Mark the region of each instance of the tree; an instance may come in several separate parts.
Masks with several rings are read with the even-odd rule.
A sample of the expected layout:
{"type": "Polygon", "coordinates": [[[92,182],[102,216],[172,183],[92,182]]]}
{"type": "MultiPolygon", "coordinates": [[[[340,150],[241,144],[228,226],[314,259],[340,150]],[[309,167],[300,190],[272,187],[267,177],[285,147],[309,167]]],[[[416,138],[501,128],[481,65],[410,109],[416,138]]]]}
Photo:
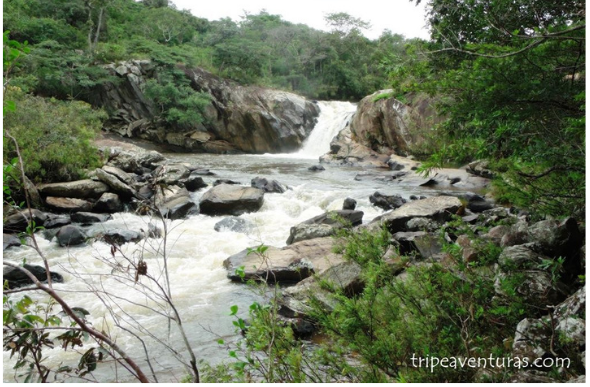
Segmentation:
{"type": "Polygon", "coordinates": [[[499,198],[541,213],[582,216],[585,211],[584,181],[585,177],[584,122],[585,80],[582,74],[585,61],[585,21],[582,2],[573,0],[561,3],[546,1],[507,1],[491,2],[476,0],[461,2],[434,0],[428,2],[433,41],[423,54],[427,65],[414,63],[420,72],[408,67],[406,73],[420,74],[421,79],[411,83],[408,89],[399,91],[421,90],[447,97],[440,111],[448,117],[441,129],[449,141],[435,156],[437,166],[446,161],[466,162],[476,158],[490,158],[502,177],[497,183],[499,198]]]}

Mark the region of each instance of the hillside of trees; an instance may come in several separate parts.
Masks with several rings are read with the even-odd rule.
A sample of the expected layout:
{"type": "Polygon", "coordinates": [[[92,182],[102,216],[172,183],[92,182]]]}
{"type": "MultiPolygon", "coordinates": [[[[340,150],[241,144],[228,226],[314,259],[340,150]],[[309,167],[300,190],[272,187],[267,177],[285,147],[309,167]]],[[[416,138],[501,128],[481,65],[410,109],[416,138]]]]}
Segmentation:
{"type": "Polygon", "coordinates": [[[22,74],[11,83],[39,95],[81,99],[98,83],[105,81],[105,73],[99,65],[129,59],[149,59],[170,63],[181,63],[202,67],[215,74],[245,84],[253,84],[289,90],[308,97],[320,99],[357,100],[387,85],[386,69],[381,65],[388,56],[399,54],[404,48],[405,40],[403,36],[386,32],[377,40],[372,41],[362,36],[362,30],[368,27],[368,23],[344,13],[331,14],[326,17],[326,23],[333,28],[331,32],[320,31],[301,24],[294,24],[263,11],[258,14],[245,14],[238,23],[228,18],[212,22],[192,15],[187,11],[180,11],[166,1],[103,0],[99,1],[67,0],[4,1],[4,31],[10,31],[11,39],[21,42],[28,41],[31,51],[22,67],[22,74]]]}

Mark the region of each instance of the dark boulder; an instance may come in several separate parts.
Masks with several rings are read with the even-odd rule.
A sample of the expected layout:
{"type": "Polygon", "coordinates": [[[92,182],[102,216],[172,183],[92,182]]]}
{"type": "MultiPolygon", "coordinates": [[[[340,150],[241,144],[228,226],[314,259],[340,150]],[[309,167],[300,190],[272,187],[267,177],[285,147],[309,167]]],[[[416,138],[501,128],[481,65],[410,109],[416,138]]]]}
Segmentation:
{"type": "Polygon", "coordinates": [[[191,173],[184,183],[184,185],[187,190],[192,192],[208,186],[208,184],[204,182],[203,178],[201,176],[191,173]]]}
{"type": "Polygon", "coordinates": [[[384,195],[377,191],[368,198],[372,204],[385,210],[389,210],[399,208],[407,201],[398,194],[392,195],[384,195]]]}
{"type": "Polygon", "coordinates": [[[321,165],[314,165],[312,166],[311,166],[307,169],[310,171],[317,172],[326,170],[325,169],[325,167],[321,165]]]}
{"type": "Polygon", "coordinates": [[[110,230],[104,233],[101,239],[103,239],[106,243],[119,246],[123,245],[125,243],[132,242],[136,243],[140,241],[143,237],[142,233],[136,231],[124,229],[117,229],[113,230],[110,230]]]}
{"type": "Polygon", "coordinates": [[[266,193],[283,193],[288,189],[276,180],[269,180],[265,178],[261,177],[256,177],[251,180],[251,185],[253,188],[257,188],[262,190],[266,193]]]}
{"type": "Polygon", "coordinates": [[[71,225],[66,225],[59,229],[56,235],[59,245],[63,247],[68,246],[73,246],[82,244],[86,241],[87,237],[83,231],[78,227],[71,225]]]}
{"type": "MultiPolygon", "coordinates": [[[[35,283],[23,272],[17,268],[6,266],[4,266],[3,273],[3,279],[8,282],[8,287],[12,289],[35,283]]],[[[26,264],[22,267],[30,272],[41,282],[47,281],[47,273],[45,268],[41,266],[26,264]]],[[[63,276],[58,273],[50,271],[51,281],[59,283],[63,282],[63,276]]]]}
{"type": "Polygon", "coordinates": [[[345,210],[355,210],[357,202],[354,199],[350,198],[346,198],[343,203],[343,205],[342,209],[345,210]]]}
{"type": "Polygon", "coordinates": [[[236,185],[240,185],[242,183],[228,179],[218,179],[214,181],[213,186],[216,186],[222,184],[236,185]]]}
{"type": "Polygon", "coordinates": [[[26,209],[9,216],[4,220],[3,230],[8,233],[12,233],[25,232],[31,220],[35,221],[35,226],[44,226],[44,224],[47,219],[47,214],[43,213],[43,212],[36,209],[31,209],[30,213],[28,209],[26,209]]]}
{"type": "Polygon", "coordinates": [[[71,215],[71,221],[74,223],[88,224],[93,223],[100,223],[105,222],[113,218],[110,214],[102,214],[87,212],[79,212],[71,215]]]}
{"type": "Polygon", "coordinates": [[[118,195],[114,193],[107,192],[103,194],[95,204],[94,203],[93,211],[100,213],[112,213],[121,212],[124,210],[124,206],[118,195]]]}
{"type": "Polygon", "coordinates": [[[43,226],[45,229],[49,229],[58,228],[67,225],[71,223],[71,219],[69,215],[64,214],[60,214],[60,215],[48,213],[47,215],[48,217],[43,226]]]}

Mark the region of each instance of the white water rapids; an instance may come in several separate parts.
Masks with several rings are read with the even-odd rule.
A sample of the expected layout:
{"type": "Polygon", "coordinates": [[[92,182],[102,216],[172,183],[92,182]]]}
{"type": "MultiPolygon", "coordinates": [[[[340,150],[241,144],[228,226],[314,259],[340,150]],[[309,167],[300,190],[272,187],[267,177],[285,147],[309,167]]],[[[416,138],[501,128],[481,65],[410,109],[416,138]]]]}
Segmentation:
{"type": "MultiPolygon", "coordinates": [[[[249,235],[233,232],[215,232],[213,226],[223,218],[201,215],[191,216],[187,219],[170,222],[168,244],[169,269],[172,295],[183,321],[190,343],[198,358],[214,363],[229,359],[226,348],[216,343],[219,337],[230,343],[237,339],[229,312],[232,305],[238,305],[240,317],[246,317],[249,304],[256,298],[245,285],[230,283],[222,264],[227,257],[246,248],[263,244],[279,247],[285,246],[290,227],[328,210],[341,209],[343,201],[348,196],[358,201],[357,209],[364,211],[363,222],[367,222],[383,212],[370,204],[368,197],[377,190],[389,193],[399,193],[407,199],[412,194],[424,194],[428,189],[423,188],[402,192],[382,182],[355,181],[354,177],[362,169],[326,165],[326,171],[312,173],[306,169],[317,162],[317,157],[328,151],[330,141],[345,125],[354,110],[354,105],[341,102],[321,102],[321,113],[316,127],[300,152],[288,155],[242,155],[166,154],[171,160],[188,163],[211,169],[218,176],[206,176],[205,181],[210,184],[220,178],[235,180],[247,186],[252,178],[259,176],[275,179],[293,188],[282,194],[265,194],[263,207],[257,212],[240,216],[258,226],[256,232],[249,235]]],[[[99,257],[109,257],[110,246],[100,241],[83,247],[60,248],[55,240],[46,240],[38,233],[39,246],[45,253],[53,270],[63,274],[65,283],[53,285],[72,306],[79,306],[88,309],[93,326],[111,333],[122,347],[145,368],[144,354],[139,342],[128,334],[116,329],[103,304],[88,288],[88,284],[98,284],[100,278],[105,290],[130,302],[119,300],[131,327],[143,326],[184,354],[182,341],[173,325],[169,333],[167,320],[158,314],[147,311],[139,306],[150,301],[135,290],[140,286],[123,286],[99,257]],[[73,273],[80,273],[85,280],[78,278],[73,273]]],[[[160,382],[165,381],[175,382],[186,373],[170,353],[165,352],[144,333],[139,333],[149,346],[160,382]]],[[[112,220],[91,227],[103,230],[125,228],[133,230],[146,229],[150,219],[130,213],[114,214],[112,220]]],[[[44,352],[49,366],[55,367],[62,363],[76,366],[81,355],[74,351],[56,348],[44,352]]],[[[25,258],[28,264],[42,265],[41,259],[28,247],[22,246],[4,251],[4,259],[21,263],[25,258]]],[[[100,381],[132,381],[124,370],[109,363],[99,365],[95,373],[100,381]]],[[[14,381],[14,359],[10,360],[8,352],[4,352],[4,382],[14,381]]],[[[140,254],[144,242],[126,244],[121,248],[129,255],[140,254]]],[[[161,265],[161,260],[154,258],[148,249],[145,258],[150,271],[161,265]]],[[[193,194],[193,200],[198,201],[207,188],[193,194]]],[[[152,245],[161,244],[162,239],[149,239],[152,245]]],[[[35,295],[35,299],[46,300],[42,295],[35,295]]],[[[94,343],[87,343],[81,352],[94,343]]]]}

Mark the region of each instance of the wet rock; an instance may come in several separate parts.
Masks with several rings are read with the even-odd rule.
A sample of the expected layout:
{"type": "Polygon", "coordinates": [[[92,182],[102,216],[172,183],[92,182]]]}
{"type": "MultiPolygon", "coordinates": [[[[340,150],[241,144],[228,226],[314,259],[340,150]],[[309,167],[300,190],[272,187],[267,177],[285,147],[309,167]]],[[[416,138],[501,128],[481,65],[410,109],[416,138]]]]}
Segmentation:
{"type": "Polygon", "coordinates": [[[85,233],[78,227],[71,225],[66,225],[61,228],[56,235],[57,240],[59,245],[63,247],[68,246],[74,246],[82,244],[86,241],[87,237],[85,233]]]}
{"type": "Polygon", "coordinates": [[[208,169],[199,168],[199,169],[192,170],[191,173],[192,174],[203,176],[215,176],[216,174],[208,169]]]}
{"type": "Polygon", "coordinates": [[[354,199],[350,198],[346,198],[343,203],[343,205],[342,209],[345,210],[355,210],[357,202],[354,199]]]}
{"type": "Polygon", "coordinates": [[[370,196],[369,199],[372,204],[383,209],[388,210],[398,208],[402,206],[407,201],[398,194],[392,195],[384,195],[377,191],[370,196]]]}
{"type": "Polygon", "coordinates": [[[136,197],[138,196],[135,190],[127,184],[118,179],[116,176],[109,173],[102,169],[96,169],[95,172],[98,179],[107,185],[115,192],[125,198],[136,197]]]}
{"type": "Polygon", "coordinates": [[[325,169],[325,167],[321,165],[313,165],[308,168],[309,171],[317,172],[320,171],[324,171],[325,169]]]}
{"type": "Polygon", "coordinates": [[[107,192],[102,195],[94,205],[93,211],[100,213],[112,213],[121,212],[124,210],[124,206],[118,195],[114,193],[107,192]]]}
{"type": "Polygon", "coordinates": [[[107,165],[115,167],[129,173],[137,173],[140,169],[140,165],[138,162],[136,154],[129,152],[112,149],[109,161],[108,160],[107,165]]]}
{"type": "Polygon", "coordinates": [[[260,189],[248,187],[244,187],[225,184],[221,184],[212,188],[203,195],[200,202],[200,207],[201,213],[209,215],[233,215],[237,216],[245,213],[258,211],[262,206],[264,198],[264,192],[260,189]]]}
{"type": "Polygon", "coordinates": [[[133,230],[119,229],[113,229],[115,230],[110,230],[104,233],[101,239],[110,244],[120,246],[126,243],[132,242],[136,243],[143,239],[143,235],[139,232],[133,230]]]}
{"type": "Polygon", "coordinates": [[[494,204],[486,200],[482,197],[478,195],[469,195],[467,206],[467,210],[468,209],[473,212],[478,213],[494,208],[494,204]]]}
{"type": "Polygon", "coordinates": [[[206,187],[208,186],[208,184],[204,182],[203,178],[201,176],[197,175],[191,173],[184,183],[185,188],[189,191],[193,192],[206,187]]]}
{"type": "Polygon", "coordinates": [[[120,180],[124,183],[131,186],[134,182],[134,178],[128,173],[119,168],[107,165],[104,165],[101,169],[106,172],[114,176],[120,180]]]}
{"type": "Polygon", "coordinates": [[[441,223],[443,223],[448,220],[462,208],[462,204],[458,198],[447,196],[442,196],[438,197],[433,197],[422,200],[410,202],[406,203],[400,207],[390,212],[376,218],[366,227],[370,229],[377,229],[384,223],[388,229],[392,234],[401,231],[407,231],[407,222],[414,218],[426,218],[441,223]]]}
{"type": "Polygon", "coordinates": [[[21,242],[19,238],[15,235],[3,233],[3,250],[5,250],[10,247],[16,247],[21,246],[21,242]]]}
{"type": "Polygon", "coordinates": [[[283,193],[288,189],[276,180],[270,180],[261,177],[257,177],[251,180],[251,185],[253,188],[257,188],[262,190],[266,193],[283,193]]]}
{"type": "Polygon", "coordinates": [[[92,223],[103,223],[113,218],[110,214],[102,214],[86,212],[79,212],[71,215],[71,221],[75,223],[89,224],[92,223]]]}
{"type": "Polygon", "coordinates": [[[12,233],[25,232],[31,220],[34,221],[36,226],[44,226],[45,222],[48,218],[46,214],[40,210],[34,209],[30,211],[26,209],[17,212],[7,217],[4,221],[3,230],[8,233],[12,233]]]}
{"type": "MultiPolygon", "coordinates": [[[[167,164],[157,168],[154,172],[155,178],[157,184],[172,185],[180,185],[191,175],[191,171],[185,166],[181,164],[167,164]]],[[[198,176],[196,173],[192,176],[198,176]]]]}
{"type": "Polygon", "coordinates": [[[222,184],[239,185],[242,183],[235,181],[227,179],[218,179],[214,181],[213,186],[216,186],[222,184]]]}
{"type": "Polygon", "coordinates": [[[38,185],[38,189],[41,194],[45,196],[72,198],[80,199],[95,198],[99,198],[104,193],[108,191],[109,187],[104,183],[92,180],[81,180],[77,181],[59,183],[43,184],[38,185]]]}
{"type": "Polygon", "coordinates": [[[214,230],[218,232],[230,231],[235,232],[247,234],[254,230],[254,225],[242,218],[233,216],[232,217],[228,217],[218,222],[214,226],[214,230]]]}
{"type": "Polygon", "coordinates": [[[156,193],[155,204],[162,216],[171,220],[182,219],[190,215],[195,215],[199,213],[199,206],[194,202],[193,202],[187,189],[172,185],[156,193]]]}
{"type": "MultiPolygon", "coordinates": [[[[8,287],[12,289],[35,283],[23,272],[17,268],[4,266],[3,271],[3,279],[8,282],[8,287]]],[[[23,268],[29,271],[41,282],[47,282],[47,273],[45,267],[34,265],[24,264],[23,268]]],[[[58,273],[49,271],[52,282],[61,283],[63,282],[63,276],[58,273]]]]}
{"type": "Polygon", "coordinates": [[[333,238],[319,238],[298,242],[280,249],[273,247],[269,247],[262,256],[255,253],[248,254],[248,249],[231,256],[224,261],[224,266],[227,270],[227,275],[232,281],[241,282],[242,278],[235,270],[243,266],[244,281],[251,279],[261,281],[285,283],[296,283],[314,273],[320,273],[332,266],[344,262],[341,256],[332,251],[334,243],[333,238]]]}

